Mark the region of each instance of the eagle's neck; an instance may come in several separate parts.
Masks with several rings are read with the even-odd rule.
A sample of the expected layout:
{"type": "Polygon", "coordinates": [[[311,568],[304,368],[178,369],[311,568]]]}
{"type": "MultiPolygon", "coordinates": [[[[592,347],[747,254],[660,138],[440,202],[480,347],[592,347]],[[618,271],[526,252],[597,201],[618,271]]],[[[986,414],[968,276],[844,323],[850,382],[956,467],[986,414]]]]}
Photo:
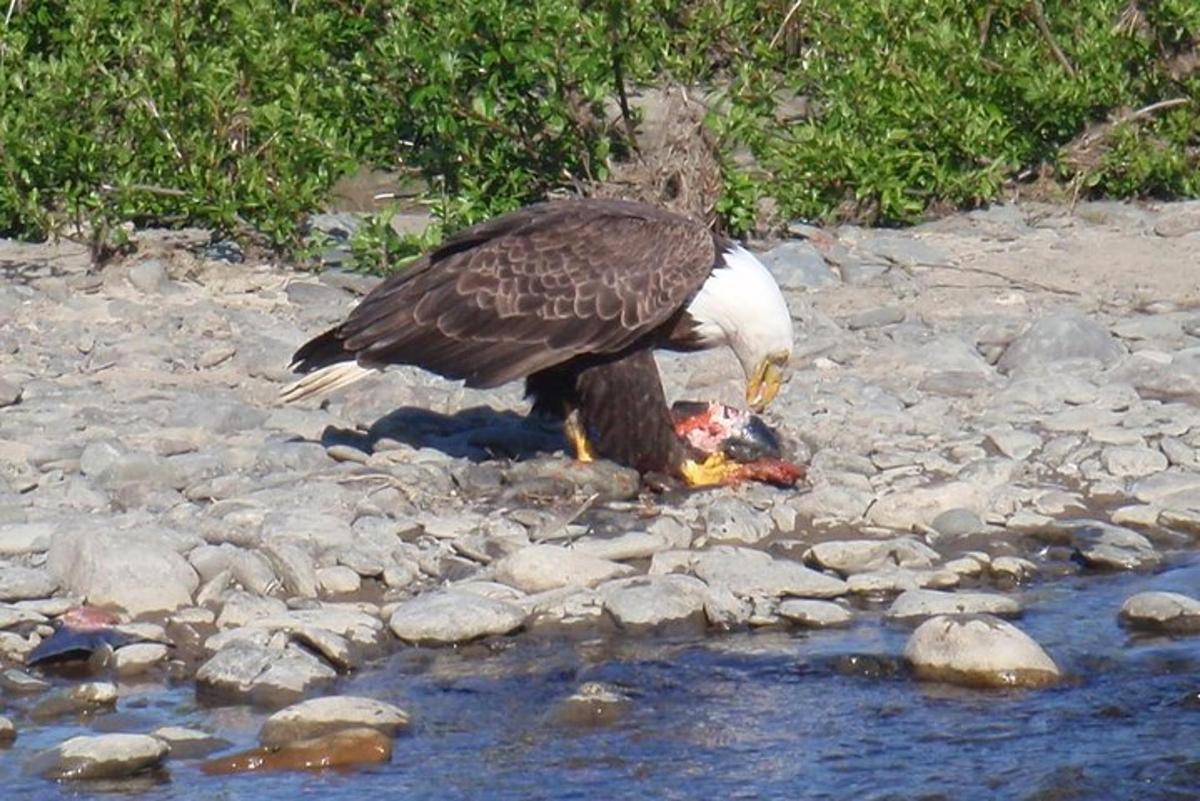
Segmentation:
{"type": "Polygon", "coordinates": [[[695,324],[694,335],[702,347],[731,346],[748,375],[768,354],[791,354],[793,339],[792,319],[780,290],[767,268],[750,252],[735,243],[724,251],[709,277],[686,309],[695,324]]]}

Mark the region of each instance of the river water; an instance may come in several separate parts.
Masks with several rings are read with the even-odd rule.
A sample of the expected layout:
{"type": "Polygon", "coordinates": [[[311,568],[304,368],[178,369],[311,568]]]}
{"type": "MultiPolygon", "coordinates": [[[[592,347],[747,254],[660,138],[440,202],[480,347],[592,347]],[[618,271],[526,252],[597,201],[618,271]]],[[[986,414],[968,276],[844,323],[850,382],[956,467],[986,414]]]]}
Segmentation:
{"type": "Polygon", "coordinates": [[[1055,799],[1192,799],[1200,796],[1200,639],[1133,636],[1116,622],[1121,601],[1137,591],[1160,589],[1195,594],[1200,586],[1200,560],[1193,555],[1158,573],[1074,576],[1027,588],[1021,626],[1047,649],[1069,676],[1059,688],[1040,691],[972,691],[916,682],[898,660],[909,630],[866,619],[851,629],[831,631],[770,630],[662,638],[521,636],[492,647],[399,651],[344,680],[336,690],[394,702],[413,713],[412,731],[396,740],[392,763],[347,773],[205,776],[195,762],[171,761],[162,777],[113,785],[56,785],[23,773],[28,756],[73,734],[100,731],[148,731],[165,724],[196,726],[220,734],[241,747],[252,746],[265,713],[245,707],[206,707],[198,704],[189,686],[126,685],[117,713],[38,728],[26,723],[15,746],[0,755],[0,800],[131,796],[150,799],[444,799],[1055,799]],[[586,680],[616,685],[632,698],[625,714],[612,723],[588,726],[562,718],[559,704],[586,680]]]}

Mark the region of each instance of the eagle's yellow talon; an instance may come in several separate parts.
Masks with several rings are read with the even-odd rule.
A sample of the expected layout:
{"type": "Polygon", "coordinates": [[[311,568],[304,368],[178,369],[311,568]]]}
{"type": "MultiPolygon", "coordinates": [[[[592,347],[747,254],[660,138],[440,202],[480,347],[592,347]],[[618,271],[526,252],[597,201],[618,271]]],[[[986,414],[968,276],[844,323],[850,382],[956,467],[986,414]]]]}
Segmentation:
{"type": "Polygon", "coordinates": [[[735,480],[738,476],[741,466],[736,462],[731,461],[726,455],[720,452],[710,454],[702,463],[689,459],[684,461],[681,467],[681,474],[687,484],[693,487],[713,486],[727,484],[735,480]]]}
{"type": "Polygon", "coordinates": [[[576,411],[567,416],[564,426],[564,432],[574,452],[575,459],[582,463],[590,463],[596,461],[598,457],[587,438],[586,433],[576,411]]]}

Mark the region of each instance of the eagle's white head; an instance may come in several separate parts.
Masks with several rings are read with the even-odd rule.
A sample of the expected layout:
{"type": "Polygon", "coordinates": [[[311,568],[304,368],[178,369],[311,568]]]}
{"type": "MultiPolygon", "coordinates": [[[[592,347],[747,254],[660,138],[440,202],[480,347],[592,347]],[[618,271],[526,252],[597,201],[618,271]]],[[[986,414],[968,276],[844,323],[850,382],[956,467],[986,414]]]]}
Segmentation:
{"type": "Polygon", "coordinates": [[[760,411],[773,400],[780,388],[783,378],[782,369],[791,358],[794,336],[792,318],[778,286],[765,266],[749,251],[735,244],[722,254],[723,263],[717,266],[688,306],[688,313],[697,322],[700,339],[706,347],[726,344],[733,350],[744,370],[747,382],[746,399],[752,409],[760,411]]]}

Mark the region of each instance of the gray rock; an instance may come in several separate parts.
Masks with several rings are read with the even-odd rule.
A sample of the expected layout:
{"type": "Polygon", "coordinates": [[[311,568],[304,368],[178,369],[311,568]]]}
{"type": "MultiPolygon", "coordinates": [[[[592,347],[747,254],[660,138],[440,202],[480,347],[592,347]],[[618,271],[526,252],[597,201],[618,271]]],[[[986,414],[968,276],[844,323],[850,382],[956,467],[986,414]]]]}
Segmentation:
{"type": "Polygon", "coordinates": [[[942,559],[937,552],[909,536],[886,540],[836,540],[815,544],[805,554],[805,561],[845,575],[867,572],[893,566],[922,568],[929,567],[942,559]]]}
{"type": "Polygon", "coordinates": [[[169,286],[170,278],[162,262],[157,259],[147,259],[132,266],[128,272],[128,281],[138,290],[146,294],[155,294],[160,293],[169,286]]]}
{"type": "MultiPolygon", "coordinates": [[[[675,546],[661,534],[642,531],[629,531],[614,537],[604,539],[588,537],[577,541],[570,546],[572,551],[596,558],[615,561],[651,558],[654,554],[675,546]]],[[[687,538],[690,541],[690,531],[687,538]]]]}
{"type": "MultiPolygon", "coordinates": [[[[1168,528],[1183,532],[1195,536],[1200,535],[1200,509],[1163,509],[1154,522],[1159,523],[1168,528]]],[[[1114,517],[1114,522],[1118,522],[1114,517]]]]}
{"type": "Polygon", "coordinates": [[[17,730],[12,720],[4,716],[0,716],[0,744],[8,744],[14,741],[17,736],[17,730]]]}
{"type": "Polygon", "coordinates": [[[931,521],[930,527],[944,538],[955,539],[984,531],[986,527],[980,516],[970,509],[950,509],[940,514],[931,521]]]}
{"type": "Polygon", "coordinates": [[[0,377],[0,408],[16,405],[21,401],[23,394],[23,388],[9,380],[0,377]]]}
{"type": "Polygon", "coordinates": [[[1120,620],[1130,627],[1158,631],[1164,631],[1174,633],[1191,633],[1200,632],[1200,600],[1179,593],[1150,591],[1138,593],[1127,599],[1122,606],[1120,612],[1120,620]]]}
{"type": "Polygon", "coordinates": [[[50,596],[58,585],[44,569],[0,565],[0,601],[7,602],[31,599],[38,599],[50,596]]]}
{"type": "Polygon", "coordinates": [[[656,575],[621,579],[603,584],[597,590],[606,610],[620,626],[627,628],[648,628],[702,618],[708,589],[705,583],[693,577],[681,575],[656,575]]]}
{"type": "Polygon", "coordinates": [[[168,657],[170,650],[167,645],[155,642],[146,642],[127,645],[118,649],[114,654],[113,668],[118,676],[124,678],[145,673],[161,663],[168,657]]]}
{"type": "Polygon", "coordinates": [[[1057,683],[1061,674],[1056,664],[1037,643],[1013,625],[987,615],[948,615],[935,617],[922,623],[911,635],[904,649],[904,656],[920,678],[970,686],[997,687],[1044,687],[1057,683]]]}
{"type": "Polygon", "coordinates": [[[290,646],[282,652],[244,641],[232,643],[219,651],[199,668],[196,675],[198,689],[224,698],[270,704],[297,700],[315,687],[333,681],[337,675],[335,671],[304,650],[290,646]]]}
{"type": "Polygon", "coordinates": [[[890,528],[907,531],[919,526],[926,526],[940,513],[949,508],[963,508],[982,511],[986,504],[986,494],[979,486],[963,481],[942,481],[908,489],[898,490],[880,497],[867,513],[868,520],[876,524],[890,528]]]}
{"type": "Polygon", "coordinates": [[[315,561],[307,550],[292,542],[275,539],[268,543],[264,552],[282,582],[285,589],[290,595],[305,598],[317,597],[319,587],[316,572],[315,561]]]}
{"type": "Polygon", "coordinates": [[[398,638],[413,643],[451,644],[493,635],[504,635],[520,627],[526,620],[526,612],[515,604],[461,592],[445,591],[419,596],[398,606],[390,618],[389,625],[398,638]]]}
{"type": "Polygon", "coordinates": [[[612,579],[630,574],[633,568],[609,560],[597,558],[559,546],[543,544],[530,546],[503,558],[495,564],[495,576],[498,581],[530,593],[534,593],[566,586],[591,587],[612,579]]]}
{"type": "Polygon", "coordinates": [[[151,735],[165,742],[170,746],[170,755],[173,760],[201,758],[217,751],[223,750],[232,745],[229,741],[200,730],[177,726],[164,726],[153,731],[151,735]]]}
{"type": "Polygon", "coordinates": [[[58,531],[53,537],[48,557],[48,566],[51,574],[63,588],[95,605],[118,607],[134,616],[153,611],[170,611],[189,604],[199,584],[198,576],[185,559],[168,546],[152,531],[140,536],[137,532],[109,532],[72,529],[58,531]]]}
{"type": "Polygon", "coordinates": [[[1104,364],[1111,364],[1121,357],[1122,349],[1105,327],[1095,320],[1073,312],[1063,312],[1042,317],[1010,344],[997,364],[998,369],[1003,373],[1025,372],[1044,368],[1064,360],[1082,358],[1095,359],[1104,364]]]}
{"type": "Polygon", "coordinates": [[[1138,501],[1149,504],[1162,504],[1168,499],[1175,499],[1185,494],[1193,495],[1197,503],[1193,508],[1200,508],[1200,473],[1180,470],[1169,470],[1141,479],[1132,485],[1131,491],[1138,501]]]}
{"type": "Polygon", "coordinates": [[[1128,570],[1154,567],[1161,561],[1161,557],[1147,538],[1130,529],[1098,521],[1071,521],[1067,525],[1071,533],[1072,541],[1081,559],[1090,567],[1105,569],[1128,570]]]}
{"type": "Polygon", "coordinates": [[[11,556],[45,552],[49,547],[52,535],[56,528],[55,524],[48,522],[29,522],[27,523],[8,523],[0,524],[0,556],[11,556]]]}
{"type": "Polygon", "coordinates": [[[362,582],[359,573],[349,567],[339,565],[328,567],[316,569],[316,577],[321,590],[324,595],[338,595],[356,593],[361,588],[362,582]]]}
{"type": "Polygon", "coordinates": [[[1168,466],[1167,457],[1159,450],[1146,447],[1125,447],[1111,446],[1103,449],[1101,453],[1101,461],[1105,469],[1114,476],[1125,478],[1139,478],[1165,471],[1168,466]]]}
{"type": "Polygon", "coordinates": [[[808,242],[791,240],[785,242],[758,257],[771,272],[782,290],[799,290],[829,286],[839,283],[838,277],[818,250],[808,242]]]}
{"type": "Polygon", "coordinates": [[[798,624],[811,628],[828,628],[848,625],[853,619],[852,612],[840,604],[828,601],[790,598],[779,602],[778,611],[779,616],[798,624]]]}
{"type": "Polygon", "coordinates": [[[735,497],[719,497],[711,502],[705,510],[705,517],[709,539],[721,542],[734,542],[752,544],[762,540],[772,532],[772,522],[770,516],[756,510],[744,501],[735,497]]]}
{"type": "Polygon", "coordinates": [[[217,627],[222,629],[243,626],[258,620],[286,614],[287,606],[283,601],[268,597],[261,597],[244,591],[232,591],[226,598],[216,622],[217,627]]]}
{"type": "Polygon", "coordinates": [[[399,707],[370,698],[339,695],[310,699],[280,710],[267,719],[260,730],[259,739],[263,746],[275,747],[299,740],[321,736],[345,729],[363,727],[377,730],[392,737],[409,726],[409,715],[399,707]]]}
{"type": "Polygon", "coordinates": [[[845,324],[848,329],[854,331],[871,328],[881,327],[896,324],[904,321],[906,316],[905,312],[901,307],[888,306],[873,309],[855,314],[846,319],[845,324]]]}
{"type": "Polygon", "coordinates": [[[125,778],[160,765],[169,754],[169,746],[164,741],[152,736],[139,734],[104,734],[92,736],[78,736],[69,739],[57,746],[36,756],[30,763],[31,771],[53,780],[88,780],[125,778]]]}
{"type": "Polygon", "coordinates": [[[1179,399],[1193,401],[1200,397],[1200,353],[1188,352],[1171,355],[1158,352],[1139,351],[1128,356],[1112,367],[1104,376],[1108,382],[1132,385],[1141,397],[1149,399],[1166,400],[1179,399]]]}
{"type": "Polygon", "coordinates": [[[773,597],[788,596],[822,598],[834,597],[846,593],[846,583],[840,579],[812,570],[796,562],[775,559],[763,551],[727,546],[719,546],[695,554],[693,569],[696,575],[712,587],[726,590],[736,597],[773,597]]]}
{"type": "Polygon", "coordinates": [[[977,592],[946,592],[922,589],[904,591],[894,600],[885,613],[887,618],[903,620],[950,614],[989,614],[1002,617],[1019,615],[1021,611],[1021,603],[1010,597],[993,593],[977,592]]]}

